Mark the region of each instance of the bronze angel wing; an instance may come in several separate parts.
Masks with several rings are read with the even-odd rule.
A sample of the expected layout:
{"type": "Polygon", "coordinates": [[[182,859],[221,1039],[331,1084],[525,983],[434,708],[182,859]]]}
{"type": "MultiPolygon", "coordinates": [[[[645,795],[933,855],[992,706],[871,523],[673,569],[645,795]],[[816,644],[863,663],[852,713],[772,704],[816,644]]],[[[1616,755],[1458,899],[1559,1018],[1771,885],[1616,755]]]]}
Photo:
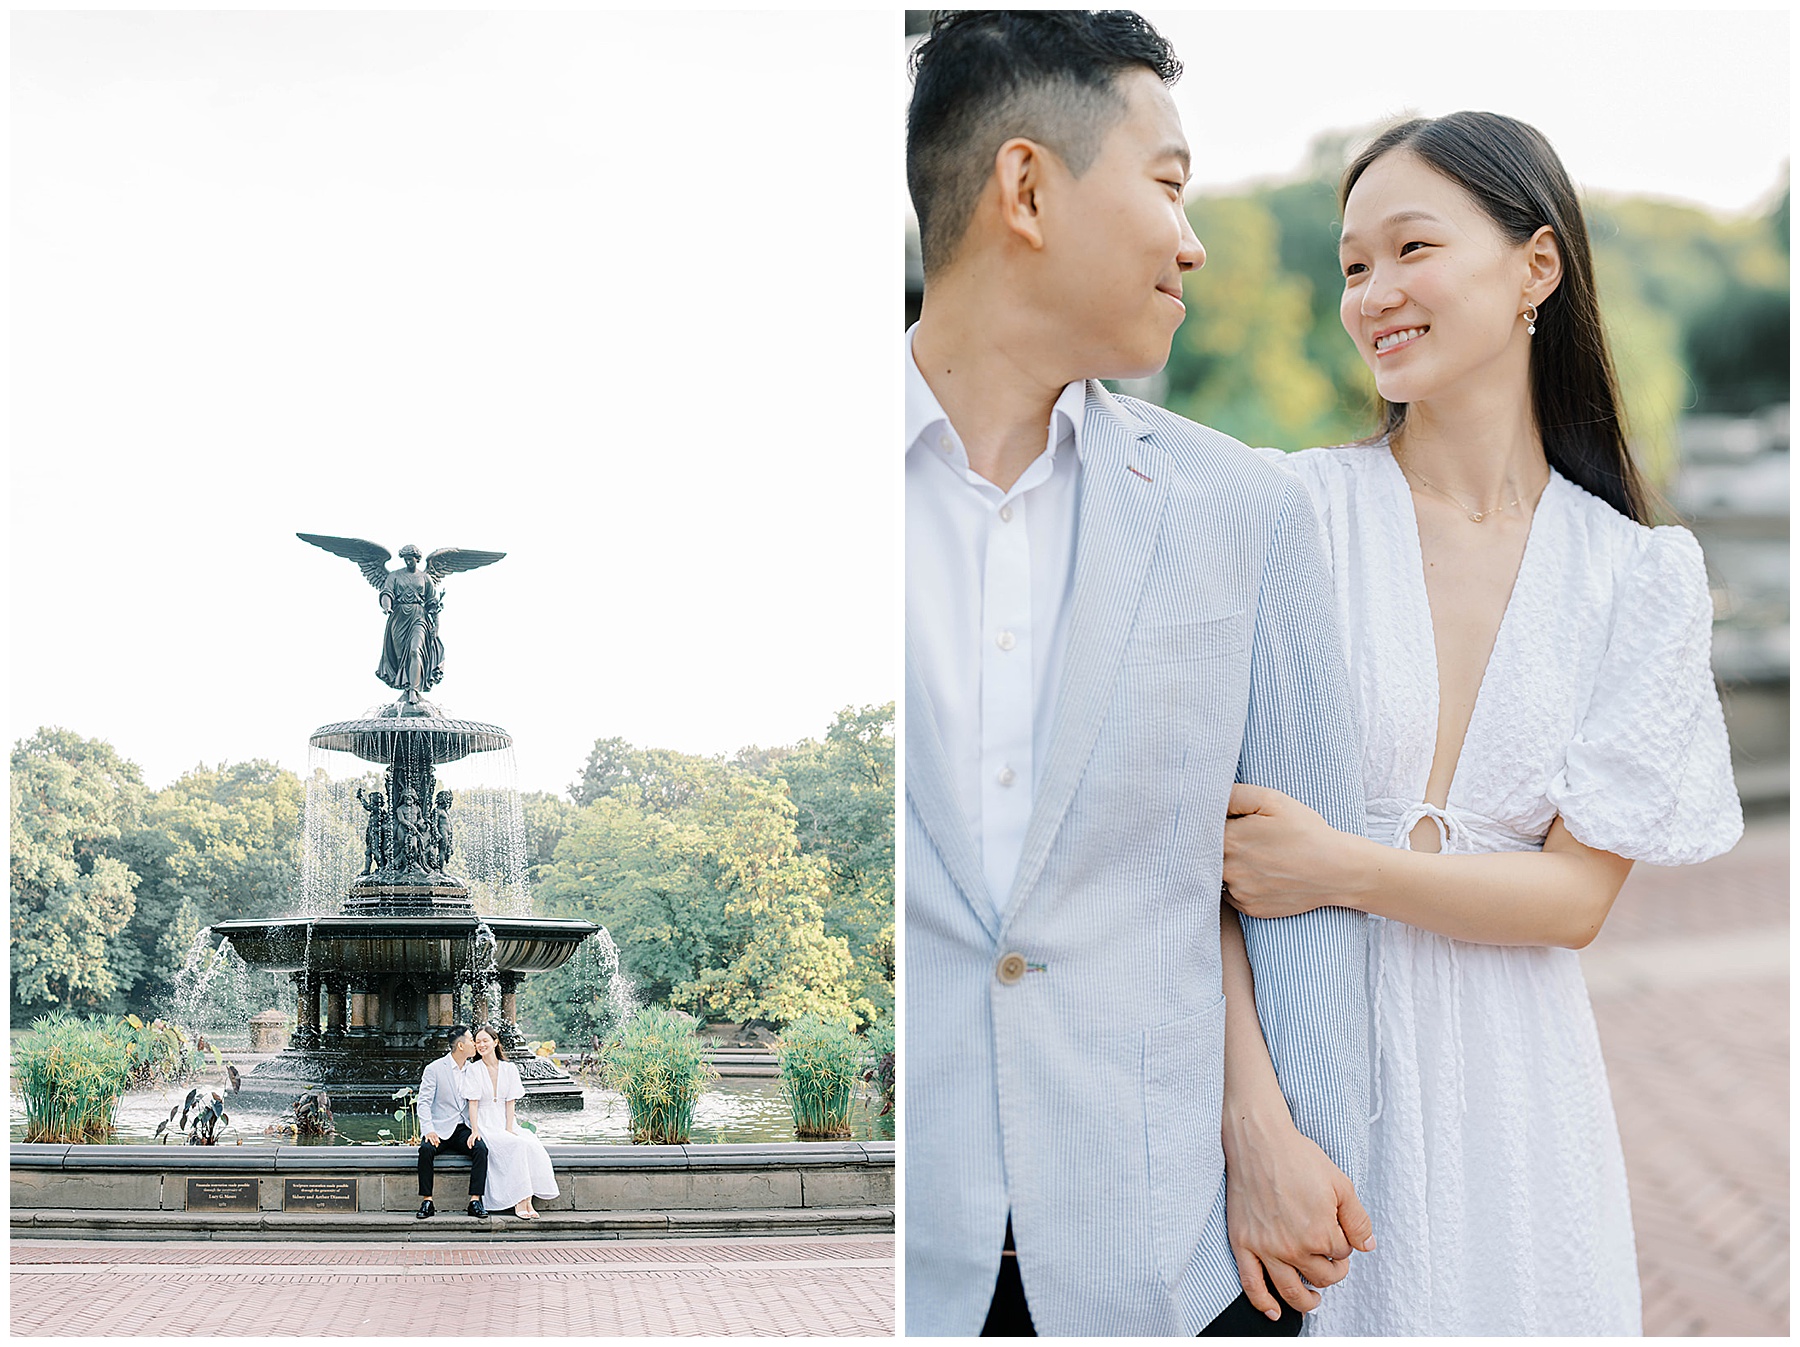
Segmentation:
{"type": "Polygon", "coordinates": [[[491,564],[505,557],[506,553],[453,547],[436,549],[426,558],[423,567],[427,575],[434,581],[440,581],[450,574],[467,571],[491,564]]]}
{"type": "Polygon", "coordinates": [[[387,564],[393,554],[379,545],[365,540],[297,533],[298,538],[335,555],[349,559],[356,563],[364,576],[373,587],[380,588],[384,583],[388,573],[387,564]]]}

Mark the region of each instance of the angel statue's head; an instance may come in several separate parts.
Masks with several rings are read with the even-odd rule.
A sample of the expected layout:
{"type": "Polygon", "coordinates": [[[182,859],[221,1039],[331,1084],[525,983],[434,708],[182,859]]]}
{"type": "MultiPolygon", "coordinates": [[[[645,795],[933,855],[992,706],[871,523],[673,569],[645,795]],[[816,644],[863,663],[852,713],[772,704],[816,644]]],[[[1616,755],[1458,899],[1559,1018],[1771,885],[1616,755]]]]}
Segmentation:
{"type": "Polygon", "coordinates": [[[407,562],[410,568],[416,568],[416,563],[423,557],[420,549],[415,545],[409,543],[401,547],[398,555],[403,561],[407,562]]]}

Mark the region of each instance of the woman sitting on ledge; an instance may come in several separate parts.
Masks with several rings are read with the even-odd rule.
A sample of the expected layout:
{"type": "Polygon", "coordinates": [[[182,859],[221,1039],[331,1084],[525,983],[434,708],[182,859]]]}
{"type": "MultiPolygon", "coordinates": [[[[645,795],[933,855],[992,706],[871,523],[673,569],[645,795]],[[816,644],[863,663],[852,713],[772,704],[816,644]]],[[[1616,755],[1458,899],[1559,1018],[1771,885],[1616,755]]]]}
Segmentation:
{"type": "Polygon", "coordinates": [[[505,1058],[503,1048],[494,1032],[485,1028],[478,1031],[475,1040],[477,1056],[463,1075],[464,1093],[469,1102],[469,1121],[474,1138],[486,1141],[489,1160],[483,1206],[491,1213],[510,1207],[520,1218],[538,1218],[533,1198],[554,1199],[559,1193],[547,1151],[533,1132],[518,1125],[514,1106],[525,1094],[519,1069],[505,1058]]]}

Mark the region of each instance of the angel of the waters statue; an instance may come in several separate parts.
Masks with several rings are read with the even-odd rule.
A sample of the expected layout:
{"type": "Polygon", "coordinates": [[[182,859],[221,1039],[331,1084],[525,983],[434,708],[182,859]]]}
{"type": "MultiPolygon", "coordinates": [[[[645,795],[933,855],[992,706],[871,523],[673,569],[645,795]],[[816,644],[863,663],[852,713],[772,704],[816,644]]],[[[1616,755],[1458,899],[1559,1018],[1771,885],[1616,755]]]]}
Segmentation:
{"type": "Polygon", "coordinates": [[[443,676],[443,646],[437,630],[443,599],[441,581],[448,575],[488,565],[505,557],[505,553],[452,547],[438,549],[426,557],[410,542],[399,550],[403,568],[389,570],[387,564],[393,554],[379,545],[365,540],[299,533],[299,539],[355,562],[366,579],[379,591],[379,601],[387,620],[377,678],[403,693],[403,702],[415,705],[443,676]]]}

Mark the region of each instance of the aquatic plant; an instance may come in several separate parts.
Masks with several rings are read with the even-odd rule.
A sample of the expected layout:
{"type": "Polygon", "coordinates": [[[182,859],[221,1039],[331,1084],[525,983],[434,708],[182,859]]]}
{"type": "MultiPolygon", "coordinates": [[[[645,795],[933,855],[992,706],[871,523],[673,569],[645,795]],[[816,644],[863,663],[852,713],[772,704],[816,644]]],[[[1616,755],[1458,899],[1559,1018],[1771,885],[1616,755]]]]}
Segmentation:
{"type": "MultiPolygon", "coordinates": [[[[175,1083],[193,1073],[202,1063],[202,1048],[190,1040],[188,1034],[180,1025],[158,1018],[146,1025],[136,1014],[129,1014],[123,1020],[121,1030],[127,1042],[127,1055],[131,1058],[130,1084],[133,1089],[175,1083]]],[[[217,1064],[224,1065],[222,1055],[212,1049],[217,1064]]]]}
{"type": "Polygon", "coordinates": [[[856,1088],[862,1077],[868,1046],[843,1023],[808,1014],[796,1020],[780,1032],[775,1049],[780,1066],[782,1084],[790,1102],[797,1135],[802,1138],[849,1138],[852,1134],[849,1117],[856,1088]]]}
{"type": "Polygon", "coordinates": [[[869,1048],[875,1063],[864,1075],[864,1079],[873,1081],[881,1103],[877,1117],[886,1117],[894,1111],[897,1081],[895,1031],[891,1022],[872,1027],[868,1033],[869,1048]]]}
{"type": "Polygon", "coordinates": [[[68,1011],[56,1011],[33,1022],[31,1039],[14,1051],[14,1071],[26,1110],[25,1142],[78,1143],[106,1141],[114,1132],[118,1101],[130,1089],[133,1060],[124,1026],[113,1022],[80,1019],[68,1011]]]}
{"type": "Polygon", "coordinates": [[[607,1043],[603,1051],[606,1083],[624,1095],[628,1103],[634,1144],[686,1144],[691,1138],[694,1104],[715,1075],[689,1018],[658,1006],[638,1011],[607,1043]]]}

